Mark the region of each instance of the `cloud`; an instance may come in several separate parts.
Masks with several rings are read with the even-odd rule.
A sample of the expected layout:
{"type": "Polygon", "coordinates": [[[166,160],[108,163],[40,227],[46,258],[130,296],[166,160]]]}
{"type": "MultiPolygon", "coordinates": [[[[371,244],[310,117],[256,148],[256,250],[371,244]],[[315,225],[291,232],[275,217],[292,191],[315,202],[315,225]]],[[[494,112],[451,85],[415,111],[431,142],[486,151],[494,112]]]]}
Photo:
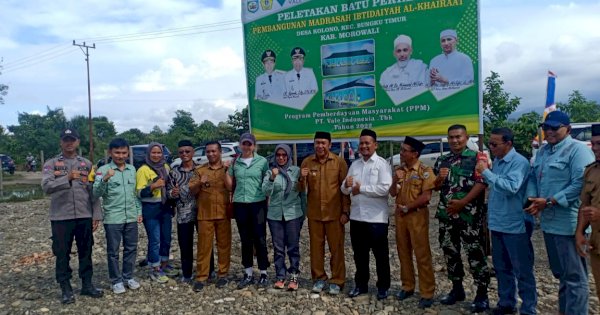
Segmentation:
{"type": "Polygon", "coordinates": [[[189,82],[190,78],[199,73],[197,66],[193,65],[187,67],[179,60],[175,58],[168,58],[162,62],[160,68],[156,70],[148,70],[134,78],[133,86],[133,90],[137,92],[144,92],[163,91],[171,89],[179,89],[184,86],[189,82]]]}

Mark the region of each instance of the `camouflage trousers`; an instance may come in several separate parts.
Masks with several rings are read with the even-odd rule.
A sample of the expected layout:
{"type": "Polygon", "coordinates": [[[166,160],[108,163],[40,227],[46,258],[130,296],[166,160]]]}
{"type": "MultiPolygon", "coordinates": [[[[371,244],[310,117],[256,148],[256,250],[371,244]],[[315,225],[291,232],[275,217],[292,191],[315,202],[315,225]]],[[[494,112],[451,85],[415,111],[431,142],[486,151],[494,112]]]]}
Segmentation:
{"type": "Polygon", "coordinates": [[[475,285],[480,286],[487,286],[490,281],[490,275],[483,244],[483,228],[481,220],[474,220],[470,223],[460,218],[452,219],[443,219],[439,218],[439,241],[445,257],[449,280],[454,281],[462,281],[464,276],[464,272],[461,254],[461,246],[465,248],[471,273],[473,277],[475,285]]]}

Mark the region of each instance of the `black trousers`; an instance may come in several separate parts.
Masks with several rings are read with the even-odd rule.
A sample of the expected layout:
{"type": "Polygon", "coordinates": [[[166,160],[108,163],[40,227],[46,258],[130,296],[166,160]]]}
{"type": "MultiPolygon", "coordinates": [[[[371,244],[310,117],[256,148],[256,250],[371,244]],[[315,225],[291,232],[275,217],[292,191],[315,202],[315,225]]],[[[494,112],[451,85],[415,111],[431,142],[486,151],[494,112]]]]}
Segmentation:
{"type": "MultiPolygon", "coordinates": [[[[197,221],[196,220],[186,223],[177,223],[177,229],[178,243],[180,248],[181,262],[182,273],[185,278],[191,278],[192,276],[194,253],[194,242],[195,238],[194,233],[195,229],[197,229],[197,221]]],[[[212,273],[214,270],[214,256],[211,251],[210,266],[210,272],[212,273]]]]}
{"type": "Polygon", "coordinates": [[[254,247],[256,250],[257,262],[259,270],[266,270],[269,266],[266,239],[266,220],[267,208],[266,201],[251,203],[234,203],[234,215],[240,236],[242,252],[242,263],[244,268],[248,268],[253,267],[254,247]]]}
{"type": "Polygon", "coordinates": [[[356,287],[364,291],[368,291],[370,250],[372,250],[376,261],[377,282],[376,285],[379,290],[386,290],[390,288],[390,274],[388,236],[388,223],[373,223],[351,220],[350,223],[350,230],[351,242],[354,254],[354,259],[356,267],[355,282],[356,287]]]}
{"type": "Polygon", "coordinates": [[[75,239],[77,248],[79,265],[79,277],[82,279],[91,279],[93,273],[93,269],[91,256],[93,243],[92,222],[91,218],[79,219],[55,221],[51,221],[52,241],[52,247],[53,253],[56,257],[55,275],[58,283],[71,280],[72,274],[72,270],[70,267],[70,257],[73,240],[75,239]]]}

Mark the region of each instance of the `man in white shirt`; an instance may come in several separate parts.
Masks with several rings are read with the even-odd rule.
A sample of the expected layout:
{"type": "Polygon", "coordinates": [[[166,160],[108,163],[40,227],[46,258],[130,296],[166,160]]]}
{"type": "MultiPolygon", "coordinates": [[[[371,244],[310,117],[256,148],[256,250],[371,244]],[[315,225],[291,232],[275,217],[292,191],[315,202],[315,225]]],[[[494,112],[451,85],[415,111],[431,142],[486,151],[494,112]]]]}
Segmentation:
{"type": "Polygon", "coordinates": [[[440,32],[440,42],[443,53],[433,58],[430,63],[430,75],[431,85],[436,87],[451,85],[469,85],[473,83],[474,77],[473,64],[471,58],[465,54],[455,50],[458,43],[457,31],[452,29],[447,29],[440,32]]]}
{"type": "Polygon", "coordinates": [[[370,251],[372,250],[376,261],[377,281],[376,285],[378,289],[377,298],[381,300],[387,298],[390,285],[390,272],[388,238],[388,192],[392,182],[391,168],[383,158],[377,155],[376,151],[377,147],[376,133],[368,129],[363,129],[360,137],[359,148],[362,158],[353,162],[346,178],[342,183],[341,188],[342,194],[351,195],[350,226],[350,234],[356,268],[355,279],[355,288],[349,293],[349,297],[355,297],[368,292],[370,251]]]}
{"type": "Polygon", "coordinates": [[[274,51],[269,49],[264,51],[261,57],[265,72],[256,78],[255,87],[255,98],[259,100],[276,99],[281,100],[285,89],[284,77],[285,75],[283,71],[275,69],[276,55],[274,51]]]}
{"type": "Polygon", "coordinates": [[[379,83],[387,93],[396,105],[417,95],[426,90],[429,82],[429,78],[427,70],[427,65],[420,60],[411,58],[413,50],[412,45],[412,39],[406,35],[399,35],[394,41],[394,49],[393,54],[397,61],[386,69],[382,74],[379,83]]]}
{"type": "Polygon", "coordinates": [[[291,56],[293,68],[285,74],[286,95],[291,98],[305,95],[309,95],[316,94],[318,87],[315,75],[312,69],[308,68],[304,68],[305,51],[300,47],[294,47],[291,52],[291,56]]]}

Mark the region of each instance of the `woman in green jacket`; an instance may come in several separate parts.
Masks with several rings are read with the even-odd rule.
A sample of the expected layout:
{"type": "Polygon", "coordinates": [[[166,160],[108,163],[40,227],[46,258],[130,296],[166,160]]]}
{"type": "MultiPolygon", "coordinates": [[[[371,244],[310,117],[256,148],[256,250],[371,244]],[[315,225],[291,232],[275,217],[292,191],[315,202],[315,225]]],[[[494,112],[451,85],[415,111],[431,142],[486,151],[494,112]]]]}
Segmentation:
{"type": "Polygon", "coordinates": [[[273,287],[283,290],[286,286],[286,272],[288,276],[287,289],[292,291],[298,289],[298,279],[300,258],[299,243],[300,234],[305,216],[305,193],[297,191],[297,185],[301,170],[296,166],[291,165],[291,150],[288,145],[280,144],[275,148],[275,159],[272,169],[268,171],[263,180],[262,190],[269,199],[269,203],[267,215],[267,220],[271,233],[274,251],[274,262],[277,279],[273,287]],[[290,264],[289,268],[286,268],[285,257],[286,248],[290,264]]]}

